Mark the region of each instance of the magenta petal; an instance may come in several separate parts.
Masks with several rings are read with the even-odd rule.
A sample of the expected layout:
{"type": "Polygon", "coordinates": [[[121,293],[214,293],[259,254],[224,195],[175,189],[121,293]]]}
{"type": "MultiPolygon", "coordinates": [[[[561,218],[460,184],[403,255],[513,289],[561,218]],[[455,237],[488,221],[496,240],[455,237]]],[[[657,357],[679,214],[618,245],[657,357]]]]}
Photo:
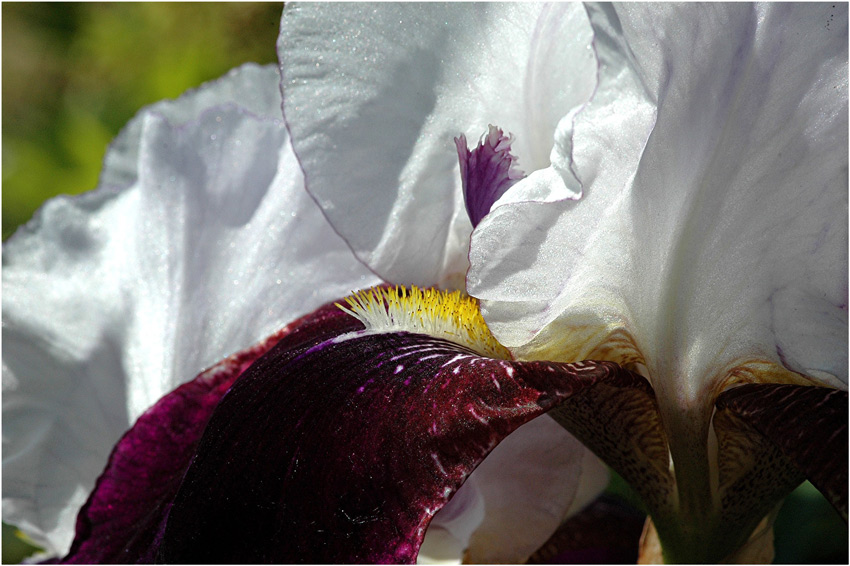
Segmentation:
{"type": "Polygon", "coordinates": [[[463,191],[467,212],[474,228],[489,211],[493,204],[514,184],[523,177],[523,173],[513,168],[516,159],[510,154],[511,137],[504,135],[501,129],[491,125],[488,132],[473,151],[469,151],[465,135],[461,134],[455,141],[458,153],[463,191]]]}
{"type": "Polygon", "coordinates": [[[414,561],[429,522],[484,457],[512,431],[588,385],[604,380],[641,380],[613,364],[588,362],[573,365],[542,362],[519,363],[483,358],[458,345],[422,335],[403,333],[361,334],[325,342],[294,352],[281,344],[247,370],[216,409],[173,506],[158,559],[165,562],[251,562],[378,563],[414,561]]]}
{"type": "Polygon", "coordinates": [[[169,504],[175,495],[208,419],[217,403],[239,375],[257,357],[248,353],[242,357],[219,364],[168,394],[141,416],[131,430],[126,433],[114,448],[105,471],[97,481],[95,489],[77,517],[75,540],[63,563],[152,562],[154,557],[150,552],[166,517],[169,504]]]}
{"type": "Polygon", "coordinates": [[[63,563],[106,563],[153,562],[168,512],[206,425],[215,407],[234,382],[252,363],[285,337],[284,342],[291,344],[306,340],[315,340],[317,332],[351,327],[351,319],[331,304],[294,322],[261,343],[226,359],[170,393],[142,415],[114,448],[106,468],[98,480],[94,490],[78,515],[75,539],[63,563]]]}
{"type": "Polygon", "coordinates": [[[820,490],[847,521],[848,507],[848,392],[829,388],[774,384],[746,384],[731,389],[718,396],[717,410],[731,410],[775,444],[786,458],[820,490]]]}

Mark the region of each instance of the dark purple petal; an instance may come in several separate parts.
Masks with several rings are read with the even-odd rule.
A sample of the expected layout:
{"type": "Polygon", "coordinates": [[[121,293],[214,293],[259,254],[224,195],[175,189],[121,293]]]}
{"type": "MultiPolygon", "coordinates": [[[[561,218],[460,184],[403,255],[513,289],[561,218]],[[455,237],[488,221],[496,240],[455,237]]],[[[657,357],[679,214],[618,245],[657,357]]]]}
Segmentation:
{"type": "Polygon", "coordinates": [[[463,192],[467,211],[474,228],[489,211],[493,204],[514,184],[523,177],[523,173],[513,168],[516,158],[510,154],[511,137],[504,135],[501,129],[490,125],[489,131],[482,139],[474,150],[469,151],[465,135],[461,134],[455,141],[458,153],[463,192]]]}
{"type": "Polygon", "coordinates": [[[257,359],[282,340],[291,346],[304,341],[315,341],[317,332],[342,331],[352,326],[350,318],[333,305],[329,305],[291,324],[259,344],[226,359],[170,393],[142,415],[114,448],[106,468],[77,518],[75,539],[63,563],[106,563],[153,562],[168,512],[203,431],[216,405],[238,377],[257,359]]]}
{"type": "Polygon", "coordinates": [[[717,404],[718,414],[731,413],[768,439],[799,473],[809,479],[847,520],[848,458],[848,392],[829,388],[774,384],[746,384],[731,389],[718,396],[717,404]]]}
{"type": "Polygon", "coordinates": [[[294,352],[281,343],[248,370],[216,408],[170,513],[158,559],[167,562],[357,562],[366,563],[413,562],[432,516],[447,502],[481,460],[513,430],[577,392],[599,383],[648,388],[644,379],[611,363],[512,362],[483,358],[458,345],[423,335],[404,333],[371,333],[331,340],[294,352]]]}

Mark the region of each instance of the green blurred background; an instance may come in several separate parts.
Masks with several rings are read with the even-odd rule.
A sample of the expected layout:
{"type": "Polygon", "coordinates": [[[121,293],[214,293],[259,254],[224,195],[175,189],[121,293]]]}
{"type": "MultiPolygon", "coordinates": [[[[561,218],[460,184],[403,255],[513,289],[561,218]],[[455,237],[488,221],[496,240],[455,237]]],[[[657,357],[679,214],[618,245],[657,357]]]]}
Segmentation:
{"type": "Polygon", "coordinates": [[[4,240],[46,199],[61,193],[72,194],[95,188],[106,145],[142,106],[162,99],[174,97],[245,62],[271,63],[276,61],[275,44],[280,21],[281,3],[2,3],[2,229],[4,240]]]}
{"type": "MultiPolygon", "coordinates": [[[[276,61],[275,46],[281,10],[280,3],[2,3],[2,231],[4,241],[21,224],[27,221],[44,200],[59,194],[74,194],[95,188],[106,146],[122,127],[143,105],[178,95],[245,62],[269,63],[276,61]]],[[[776,525],[777,563],[847,563],[847,526],[812,486],[806,483],[786,501],[776,525]]],[[[16,537],[14,528],[3,524],[3,563],[17,563],[34,550],[16,537]]],[[[611,491],[631,498],[627,487],[616,482],[611,491]]]]}

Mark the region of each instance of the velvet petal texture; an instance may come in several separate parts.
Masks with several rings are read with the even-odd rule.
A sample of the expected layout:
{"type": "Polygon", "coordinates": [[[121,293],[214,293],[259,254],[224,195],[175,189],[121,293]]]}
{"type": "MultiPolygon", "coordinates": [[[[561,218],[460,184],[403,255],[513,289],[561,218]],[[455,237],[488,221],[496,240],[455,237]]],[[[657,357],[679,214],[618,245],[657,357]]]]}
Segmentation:
{"type": "Polygon", "coordinates": [[[3,245],[3,516],[54,555],[64,555],[72,541],[75,518],[119,437],[138,417],[166,393],[227,356],[265,338],[290,321],[333,298],[376,282],[329,226],[304,190],[300,169],[292,153],[280,113],[279,78],[275,68],[248,65],[175,101],[165,101],[141,112],[116,139],[107,154],[98,190],[74,198],[60,197],[45,204],[32,221],[3,245]]]}
{"type": "MultiPolygon", "coordinates": [[[[144,562],[153,563],[155,546],[165,522],[170,504],[179,487],[182,476],[194,453],[194,449],[213,409],[235,380],[246,368],[243,362],[251,363],[257,356],[247,353],[239,359],[227,359],[166,396],[140,417],[131,430],[123,436],[114,449],[106,469],[98,480],[92,493],[77,518],[75,539],[63,563],[95,564],[144,562]]],[[[264,348],[256,348],[260,354],[264,348]]]]}
{"type": "Polygon", "coordinates": [[[262,342],[224,360],[164,397],[141,416],[114,448],[107,466],[77,519],[75,540],[62,563],[152,563],[155,559],[171,505],[207,424],[216,406],[240,375],[281,340],[289,350],[303,343],[315,341],[318,335],[351,326],[350,319],[333,305],[328,305],[288,325],[262,342]]]}
{"type": "Polygon", "coordinates": [[[306,184],[332,224],[360,258],[385,279],[397,283],[463,285],[471,227],[464,209],[458,167],[452,140],[460,134],[477,140],[493,123],[516,136],[513,154],[519,156],[519,168],[527,172],[548,166],[556,127],[564,115],[587,100],[595,84],[596,72],[586,14],[578,3],[543,5],[524,3],[486,4],[308,4],[285,6],[278,49],[281,64],[284,112],[292,133],[295,150],[305,170],[306,184]]]}
{"type": "MultiPolygon", "coordinates": [[[[112,563],[165,561],[262,561],[363,560],[360,538],[342,525],[331,525],[319,539],[305,534],[317,525],[313,519],[279,511],[298,527],[284,530],[277,538],[267,540],[268,530],[280,531],[279,517],[267,516],[278,487],[286,502],[322,515],[333,496],[372,499],[379,505],[385,498],[407,497],[406,487],[430,482],[453,491],[490,449],[519,423],[541,413],[541,406],[510,407],[518,398],[506,397],[507,411],[476,401],[483,380],[466,375],[489,367],[484,397],[499,396],[498,372],[514,373],[511,367],[470,354],[466,349],[421,335],[403,335],[415,350],[394,340],[356,338],[343,351],[333,345],[363,325],[331,303],[294,322],[261,343],[222,362],[165,396],[142,416],[118,443],[77,520],[76,538],[64,563],[112,563]],[[203,528],[210,549],[207,555],[185,535],[185,505],[172,509],[188,467],[194,461],[191,478],[203,477],[186,490],[217,491],[201,513],[208,519],[203,528]],[[450,475],[438,470],[444,464],[429,451],[447,443],[474,457],[450,475]],[[404,478],[397,462],[424,452],[436,466],[427,478],[404,478]],[[221,457],[209,465],[197,462],[212,441],[221,457]],[[478,436],[491,419],[496,427],[484,451],[478,436]],[[407,414],[384,423],[389,396],[403,403],[389,412],[407,414]],[[293,456],[288,469],[304,472],[281,478],[279,457],[293,456]],[[457,412],[453,400],[467,398],[482,409],[457,412]],[[365,471],[351,459],[367,452],[373,465],[365,471]],[[324,536],[334,540],[335,549],[319,551],[313,548],[324,536]],[[362,426],[351,429],[342,420],[353,411],[362,426]],[[422,419],[430,416],[440,422],[422,435],[422,419]],[[245,467],[238,476],[224,477],[232,466],[245,467]],[[350,375],[364,369],[373,373],[366,380],[350,375]],[[397,473],[380,476],[374,471],[383,467],[397,473]],[[328,426],[337,439],[326,443],[328,426]],[[354,448],[375,441],[382,446],[354,448]],[[239,530],[257,531],[252,539],[239,530]],[[471,388],[458,398],[457,388],[471,388]],[[470,448],[454,446],[470,440],[470,448]],[[207,438],[199,450],[202,432],[207,438]],[[426,395],[437,387],[439,395],[426,395]]],[[[413,558],[428,522],[434,514],[444,536],[433,538],[428,558],[460,558],[466,548],[470,554],[493,561],[524,561],[556,530],[566,515],[583,508],[607,481],[607,471],[572,437],[550,419],[542,416],[516,429],[473,473],[461,496],[438,514],[449,493],[442,490],[422,514],[422,531],[400,535],[396,525],[397,509],[385,508],[375,544],[411,544],[413,558]],[[463,546],[446,545],[446,533],[463,546]],[[470,505],[480,508],[470,518],[470,505]]],[[[631,382],[614,367],[592,368],[590,364],[580,371],[565,371],[567,381],[586,371],[588,379],[572,387],[591,385],[595,379],[631,382]]],[[[190,523],[197,520],[196,510],[189,510],[190,523]]]]}
{"type": "MultiPolygon", "coordinates": [[[[628,388],[647,388],[645,380],[612,364],[587,362],[572,365],[541,362],[511,362],[480,357],[464,347],[428,336],[403,332],[354,332],[291,348],[285,339],[244,373],[215,410],[169,514],[158,558],[167,562],[413,562],[431,519],[497,444],[523,424],[553,408],[577,392],[605,383],[628,388]]],[[[539,543],[556,529],[557,521],[539,543]]]]}

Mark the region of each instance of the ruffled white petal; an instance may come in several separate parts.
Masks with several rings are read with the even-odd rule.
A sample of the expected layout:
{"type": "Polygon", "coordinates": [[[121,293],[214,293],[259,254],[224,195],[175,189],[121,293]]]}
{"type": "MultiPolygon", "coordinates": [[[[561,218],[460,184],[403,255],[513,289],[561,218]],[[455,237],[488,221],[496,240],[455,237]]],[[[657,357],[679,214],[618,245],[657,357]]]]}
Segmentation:
{"type": "Polygon", "coordinates": [[[279,45],[283,81],[284,111],[291,130],[295,149],[306,173],[307,185],[334,226],[361,259],[383,277],[394,282],[430,285],[437,282],[457,285],[466,270],[468,237],[472,227],[464,211],[453,138],[461,133],[474,141],[493,123],[517,136],[513,149],[524,172],[547,167],[555,129],[562,116],[588,99],[596,80],[595,64],[589,44],[590,32],[585,13],[578,4],[537,5],[523,4],[306,4],[285,8],[279,45]]]}
{"type": "Polygon", "coordinates": [[[156,105],[140,113],[118,138],[107,156],[99,190],[77,197],[52,199],[3,248],[3,515],[55,554],[65,552],[72,538],[75,516],[101,470],[114,443],[142,411],[171,389],[227,355],[251,345],[294,318],[354,289],[378,283],[377,278],[356,261],[304,190],[302,177],[279,113],[278,75],[275,69],[247,66],[178,100],[156,105]]]}
{"type": "MultiPolygon", "coordinates": [[[[590,9],[601,66],[600,87],[588,107],[577,114],[571,141],[575,177],[583,186],[582,200],[508,204],[495,208],[473,233],[469,292],[483,299],[485,318],[499,341],[526,353],[549,351],[560,336],[596,327],[599,341],[621,328],[631,335],[664,407],[689,407],[700,403],[733,364],[752,359],[779,364],[831,383],[847,383],[847,5],[664,5],[590,9]]],[[[526,190],[521,182],[512,191],[526,190]]]]}

